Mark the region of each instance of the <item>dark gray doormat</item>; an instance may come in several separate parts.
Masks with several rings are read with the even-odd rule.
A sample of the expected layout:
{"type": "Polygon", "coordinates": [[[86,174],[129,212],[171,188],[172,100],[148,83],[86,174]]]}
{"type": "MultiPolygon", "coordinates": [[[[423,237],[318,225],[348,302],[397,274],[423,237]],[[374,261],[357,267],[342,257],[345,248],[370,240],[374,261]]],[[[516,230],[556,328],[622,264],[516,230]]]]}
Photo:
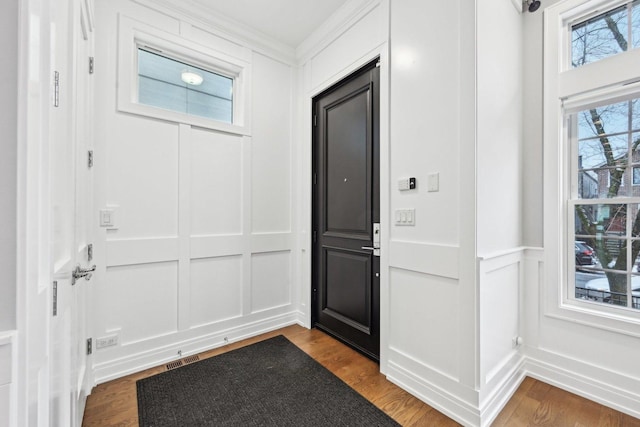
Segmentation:
{"type": "Polygon", "coordinates": [[[267,340],[138,381],[137,392],[140,427],[184,426],[399,426],[397,423],[284,337],[278,336],[267,340]]]}

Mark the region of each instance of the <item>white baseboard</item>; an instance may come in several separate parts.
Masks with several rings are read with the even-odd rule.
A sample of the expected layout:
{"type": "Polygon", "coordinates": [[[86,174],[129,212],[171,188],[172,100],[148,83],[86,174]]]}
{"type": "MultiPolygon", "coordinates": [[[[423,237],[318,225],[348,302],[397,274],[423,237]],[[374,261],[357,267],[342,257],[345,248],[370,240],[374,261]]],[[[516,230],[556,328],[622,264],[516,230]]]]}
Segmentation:
{"type": "Polygon", "coordinates": [[[480,418],[482,427],[491,425],[496,418],[504,408],[516,391],[526,376],[524,367],[526,359],[521,355],[515,355],[512,362],[508,364],[511,366],[499,379],[490,394],[486,399],[481,399],[480,418]]]}
{"type": "Polygon", "coordinates": [[[537,358],[529,356],[521,358],[512,370],[505,374],[500,384],[483,405],[477,407],[442,387],[424,379],[393,362],[389,362],[388,379],[392,382],[454,420],[466,426],[481,427],[489,426],[508,403],[525,377],[528,376],[640,419],[640,394],[635,391],[592,379],[596,377],[616,376],[620,374],[607,372],[595,366],[579,366],[574,370],[566,369],[562,366],[576,366],[576,361],[541,350],[535,350],[537,358]],[[594,372],[599,369],[604,372],[594,372]],[[585,369],[589,372],[579,372],[585,369]]]}
{"type": "Polygon", "coordinates": [[[480,412],[471,404],[459,398],[450,392],[418,376],[390,360],[387,366],[387,379],[444,414],[456,421],[466,426],[478,426],[480,421],[480,412]]]}
{"type": "Polygon", "coordinates": [[[172,361],[176,359],[177,350],[182,350],[182,357],[196,354],[268,332],[296,324],[300,324],[300,317],[298,312],[292,312],[253,322],[235,327],[184,340],[180,340],[179,333],[174,343],[166,346],[154,347],[150,342],[151,349],[129,355],[125,357],[94,365],[95,385],[99,384],[172,361]]]}
{"type": "MultiPolygon", "coordinates": [[[[534,357],[527,357],[525,364],[525,371],[528,376],[596,402],[636,418],[640,418],[640,393],[594,379],[594,377],[618,376],[621,374],[609,372],[594,365],[582,366],[573,360],[554,353],[547,352],[543,350],[536,350],[534,357]],[[574,366],[572,370],[565,369],[568,366],[574,366]]],[[[636,389],[640,391],[640,385],[636,384],[636,389]]]]}

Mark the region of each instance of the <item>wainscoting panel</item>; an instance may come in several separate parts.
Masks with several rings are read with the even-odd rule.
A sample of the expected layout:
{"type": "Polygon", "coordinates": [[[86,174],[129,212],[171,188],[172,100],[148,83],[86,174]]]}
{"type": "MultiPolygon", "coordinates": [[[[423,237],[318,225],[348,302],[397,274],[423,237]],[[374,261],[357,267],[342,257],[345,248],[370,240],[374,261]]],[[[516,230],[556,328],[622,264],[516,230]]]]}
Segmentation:
{"type": "Polygon", "coordinates": [[[243,162],[242,157],[242,137],[198,129],[191,129],[190,141],[191,161],[190,175],[191,189],[191,235],[227,235],[238,234],[242,232],[242,215],[237,214],[242,211],[243,162]]]}
{"type": "Polygon", "coordinates": [[[292,236],[292,223],[295,213],[293,170],[299,144],[292,144],[295,69],[286,62],[247,41],[202,20],[185,7],[169,7],[166,2],[121,0],[96,3],[96,51],[106,53],[96,64],[96,116],[95,215],[97,221],[100,209],[116,206],[116,227],[96,227],[94,252],[97,269],[92,280],[94,320],[91,333],[95,339],[117,337],[116,344],[93,349],[92,361],[95,384],[139,370],[297,322],[300,317],[291,280],[298,256],[298,242],[292,236]],[[124,20],[141,23],[153,33],[193,50],[195,55],[229,62],[238,57],[244,71],[234,92],[234,126],[144,110],[155,118],[139,115],[134,107],[127,115],[117,110],[114,88],[127,84],[135,89],[135,69],[124,69],[117,49],[127,49],[121,39],[129,34],[118,27],[124,20]]]}
{"type": "Polygon", "coordinates": [[[479,320],[480,328],[479,344],[480,368],[478,381],[480,389],[479,398],[482,426],[492,422],[517,388],[524,377],[523,365],[524,361],[522,346],[513,341],[524,333],[519,329],[523,321],[521,296],[522,292],[523,264],[524,248],[516,248],[512,250],[478,257],[479,320]]]}
{"type": "Polygon", "coordinates": [[[291,251],[282,252],[260,253],[252,255],[251,264],[252,262],[251,299],[251,312],[254,313],[291,304],[291,251]]]}
{"type": "Polygon", "coordinates": [[[177,236],[178,229],[178,125],[134,116],[118,115],[117,125],[111,126],[108,144],[96,153],[96,162],[105,160],[99,156],[106,152],[108,166],[105,179],[109,184],[106,190],[105,202],[98,209],[114,206],[118,207],[115,213],[116,227],[108,229],[109,239],[154,238],[160,236],[177,236]]]}
{"type": "Polygon", "coordinates": [[[289,123],[292,115],[292,92],[291,81],[293,77],[291,67],[254,52],[253,59],[253,66],[263,72],[254,74],[254,91],[255,97],[253,119],[253,130],[251,152],[251,229],[253,233],[291,232],[292,175],[290,166],[292,146],[290,142],[290,128],[283,126],[273,126],[277,123],[289,123]]]}
{"type": "Polygon", "coordinates": [[[488,384],[498,372],[501,366],[517,351],[513,341],[520,334],[519,329],[520,302],[519,297],[520,275],[520,257],[510,257],[505,264],[490,270],[486,268],[487,261],[480,261],[479,293],[480,303],[480,330],[481,380],[482,384],[488,384]]]}
{"type": "Polygon", "coordinates": [[[193,328],[199,326],[241,316],[242,312],[242,256],[237,256],[211,258],[192,260],[191,264],[190,285],[190,323],[193,328]]]}
{"type": "Polygon", "coordinates": [[[107,268],[106,279],[108,286],[100,287],[96,297],[99,302],[98,307],[102,319],[107,326],[107,330],[121,330],[120,343],[125,346],[130,343],[172,333],[177,331],[177,310],[178,262],[162,262],[164,263],[141,264],[129,266],[107,268]]]}
{"type": "Polygon", "coordinates": [[[454,381],[458,379],[458,306],[457,301],[459,288],[455,280],[392,268],[390,275],[390,318],[389,345],[390,349],[409,358],[416,359],[434,371],[454,381]],[[417,335],[416,325],[419,325],[419,335],[417,335]]]}

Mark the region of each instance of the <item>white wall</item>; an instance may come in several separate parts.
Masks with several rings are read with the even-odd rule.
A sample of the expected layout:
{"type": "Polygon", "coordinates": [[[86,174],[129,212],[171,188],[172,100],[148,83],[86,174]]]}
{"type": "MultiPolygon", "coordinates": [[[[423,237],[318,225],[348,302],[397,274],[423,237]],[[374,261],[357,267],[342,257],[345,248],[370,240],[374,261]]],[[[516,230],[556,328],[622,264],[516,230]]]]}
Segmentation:
{"type": "Polygon", "coordinates": [[[388,374],[391,379],[462,423],[474,423],[476,402],[474,367],[475,354],[474,275],[466,275],[475,257],[474,241],[461,231],[473,225],[475,212],[474,199],[465,199],[467,185],[473,186],[474,169],[464,171],[461,164],[475,157],[474,122],[463,107],[465,102],[475,103],[474,85],[467,79],[474,74],[473,54],[463,42],[467,18],[471,17],[472,31],[469,35],[473,38],[473,8],[468,16],[459,2],[391,1],[391,53],[390,162],[390,209],[392,221],[396,209],[416,208],[416,227],[391,226],[389,278],[389,323],[388,374]],[[417,177],[416,191],[399,192],[396,185],[398,178],[417,177]],[[439,192],[427,192],[427,175],[439,173],[439,192]],[[470,54],[472,67],[471,74],[463,73],[470,54]],[[470,250],[473,258],[461,258],[461,252],[470,250]]]}
{"type": "Polygon", "coordinates": [[[513,339],[521,334],[522,252],[522,154],[523,146],[522,129],[523,85],[522,40],[523,17],[511,2],[480,0],[476,3],[477,12],[477,227],[479,334],[479,371],[480,407],[484,411],[482,423],[490,422],[506,402],[522,378],[521,366],[523,359],[520,349],[513,346],[513,339]]]}
{"type": "Polygon", "coordinates": [[[295,80],[294,67],[263,47],[258,49],[205,22],[170,9],[155,10],[138,2],[122,0],[96,3],[96,178],[95,211],[117,205],[117,229],[98,229],[96,248],[98,270],[94,285],[93,336],[97,338],[118,334],[119,345],[95,351],[94,362],[97,382],[178,357],[179,350],[183,356],[298,321],[297,290],[292,281],[298,263],[292,234],[294,214],[292,191],[295,151],[291,136],[295,80]],[[250,98],[245,101],[252,118],[245,134],[227,133],[195,126],[118,112],[116,101],[118,14],[137,20],[183,38],[196,49],[198,44],[245,61],[251,67],[250,98]]]}
{"type": "Polygon", "coordinates": [[[477,4],[478,24],[477,49],[478,77],[477,132],[477,190],[478,254],[485,255],[521,246],[522,222],[522,120],[523,92],[522,15],[507,1],[478,0],[477,4]]]}
{"type": "Polygon", "coordinates": [[[16,329],[16,210],[17,194],[17,103],[18,79],[17,75],[18,63],[18,0],[8,0],[3,2],[0,15],[0,50],[3,54],[3,65],[0,69],[0,92],[2,96],[0,103],[0,138],[2,142],[0,160],[0,225],[0,270],[2,274],[0,286],[0,331],[16,329]]]}

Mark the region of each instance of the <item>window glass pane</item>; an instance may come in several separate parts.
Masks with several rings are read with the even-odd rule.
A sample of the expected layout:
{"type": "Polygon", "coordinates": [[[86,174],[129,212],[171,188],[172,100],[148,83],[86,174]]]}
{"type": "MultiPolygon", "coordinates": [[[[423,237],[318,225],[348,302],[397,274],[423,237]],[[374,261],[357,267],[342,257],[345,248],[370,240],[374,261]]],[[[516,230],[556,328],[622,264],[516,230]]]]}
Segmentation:
{"type": "MultiPolygon", "coordinates": [[[[627,50],[633,47],[637,37],[634,31],[634,18],[638,12],[632,11],[632,3],[628,3],[583,22],[572,25],[572,66],[577,67],[600,60],[627,50]]],[[[633,6],[637,6],[635,1],[633,6]]]]}
{"type": "Polygon", "coordinates": [[[632,295],[631,308],[638,310],[640,310],[640,275],[631,275],[631,293],[632,295]]]}
{"type": "MultiPolygon", "coordinates": [[[[640,168],[638,167],[634,167],[633,170],[633,185],[635,186],[640,185],[640,168]]],[[[634,192],[633,196],[636,197],[640,196],[640,194],[636,194],[636,190],[634,188],[634,192]]]]}
{"type": "Polygon", "coordinates": [[[183,113],[205,117],[224,122],[232,123],[233,101],[233,79],[139,48],[138,53],[138,102],[144,104],[183,113]],[[185,72],[191,73],[192,79],[185,72]]]}
{"type": "MultiPolygon", "coordinates": [[[[604,268],[614,268],[609,264],[617,259],[621,249],[627,245],[619,239],[624,239],[626,235],[626,228],[627,204],[598,204],[594,205],[576,205],[575,210],[575,241],[583,241],[593,249],[597,257],[604,268]]],[[[619,264],[616,269],[620,268],[619,264]]]]}
{"type": "Polygon", "coordinates": [[[575,297],[601,303],[638,309],[638,300],[634,298],[640,298],[640,275],[638,275],[638,260],[640,253],[640,218],[638,218],[638,204],[600,204],[596,205],[576,205],[575,237],[573,246],[575,254],[575,297]],[[627,225],[627,215],[631,215],[632,221],[627,225]],[[629,266],[628,259],[636,259],[629,266]],[[633,293],[633,298],[629,298],[629,293],[633,293]],[[630,234],[632,239],[626,237],[630,234]],[[630,226],[632,230],[626,230],[630,226]]]}
{"type": "Polygon", "coordinates": [[[613,198],[634,196],[635,192],[630,184],[635,178],[640,185],[640,176],[633,177],[629,165],[629,153],[633,154],[631,163],[640,165],[640,132],[636,131],[635,126],[640,123],[640,113],[636,112],[636,106],[640,107],[638,99],[591,108],[580,112],[576,114],[578,139],[577,146],[578,175],[577,179],[578,197],[583,199],[596,198],[613,198]]]}
{"type": "Polygon", "coordinates": [[[636,99],[632,101],[631,102],[631,108],[632,126],[632,130],[635,131],[640,131],[640,100],[636,99]]]}
{"type": "Polygon", "coordinates": [[[614,272],[609,272],[598,274],[586,274],[580,275],[576,274],[576,298],[584,299],[602,303],[620,306],[627,306],[627,297],[628,275],[614,272]]]}

